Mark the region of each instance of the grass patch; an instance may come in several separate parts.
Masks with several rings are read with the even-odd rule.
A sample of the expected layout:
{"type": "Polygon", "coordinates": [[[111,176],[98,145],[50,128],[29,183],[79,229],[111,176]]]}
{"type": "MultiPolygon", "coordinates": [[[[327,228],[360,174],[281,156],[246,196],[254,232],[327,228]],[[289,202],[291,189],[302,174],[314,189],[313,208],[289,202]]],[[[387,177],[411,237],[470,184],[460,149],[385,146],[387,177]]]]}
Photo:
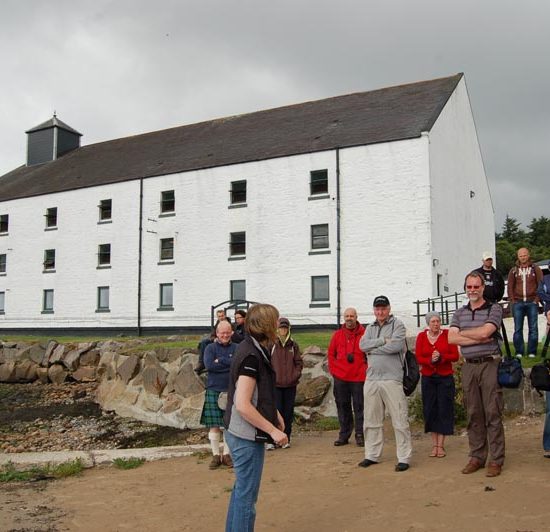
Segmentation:
{"type": "Polygon", "coordinates": [[[313,422],[313,430],[326,431],[339,430],[340,426],[337,418],[335,417],[320,417],[313,422]]]}
{"type": "Polygon", "coordinates": [[[310,331],[292,331],[292,337],[299,345],[302,351],[306,348],[313,345],[317,346],[325,350],[327,349],[334,331],[333,329],[328,330],[310,331]]]}
{"type": "Polygon", "coordinates": [[[56,465],[48,464],[44,466],[37,466],[27,470],[17,470],[14,464],[10,462],[0,469],[0,482],[34,481],[37,480],[63,478],[79,474],[85,468],[80,458],[72,461],[66,462],[56,465]]]}
{"type": "Polygon", "coordinates": [[[130,457],[128,458],[117,458],[113,459],[113,465],[119,469],[126,470],[134,469],[144,464],[145,462],[145,458],[130,457]]]}

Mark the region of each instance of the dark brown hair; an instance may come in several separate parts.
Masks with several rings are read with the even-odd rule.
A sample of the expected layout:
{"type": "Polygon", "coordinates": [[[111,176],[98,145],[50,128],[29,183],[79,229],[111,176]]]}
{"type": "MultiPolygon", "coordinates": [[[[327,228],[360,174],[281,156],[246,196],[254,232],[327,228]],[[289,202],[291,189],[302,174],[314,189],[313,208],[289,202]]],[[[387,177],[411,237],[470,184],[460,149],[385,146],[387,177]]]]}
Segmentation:
{"type": "Polygon", "coordinates": [[[277,308],[269,304],[254,304],[249,310],[246,317],[245,328],[247,332],[259,342],[268,341],[274,342],[277,339],[276,332],[279,315],[277,308]]]}

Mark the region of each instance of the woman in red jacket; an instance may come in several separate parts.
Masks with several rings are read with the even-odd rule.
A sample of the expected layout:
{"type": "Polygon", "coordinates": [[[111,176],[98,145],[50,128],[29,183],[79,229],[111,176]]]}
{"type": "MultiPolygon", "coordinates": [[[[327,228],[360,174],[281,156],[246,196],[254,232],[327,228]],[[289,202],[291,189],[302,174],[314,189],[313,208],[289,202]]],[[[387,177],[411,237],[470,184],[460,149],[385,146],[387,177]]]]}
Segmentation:
{"type": "Polygon", "coordinates": [[[425,317],[428,328],[417,335],[415,355],[421,367],[421,386],[425,427],[425,432],[431,432],[432,438],[432,451],[429,456],[442,458],[446,456],[444,445],[445,435],[452,435],[454,431],[454,404],[455,388],[452,363],[458,360],[459,354],[457,346],[448,343],[448,330],[441,328],[441,320],[438,312],[427,312],[425,317]]]}

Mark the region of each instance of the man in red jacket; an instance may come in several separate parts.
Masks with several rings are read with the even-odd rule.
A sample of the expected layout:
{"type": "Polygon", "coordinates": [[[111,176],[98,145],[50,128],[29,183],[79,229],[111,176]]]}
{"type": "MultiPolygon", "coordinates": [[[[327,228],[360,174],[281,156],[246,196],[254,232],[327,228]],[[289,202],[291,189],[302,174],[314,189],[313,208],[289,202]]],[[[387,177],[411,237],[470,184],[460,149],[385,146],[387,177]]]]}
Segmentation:
{"type": "Polygon", "coordinates": [[[340,428],[338,439],[334,442],[335,446],[347,445],[355,425],[355,440],[357,445],[363,447],[364,443],[363,423],[364,413],[363,389],[366,373],[366,365],[364,353],[359,349],[359,342],[364,333],[365,329],[357,320],[357,311],[353,308],[347,308],[344,312],[344,325],[332,336],[328,351],[328,368],[334,380],[333,390],[336,403],[340,428]]]}

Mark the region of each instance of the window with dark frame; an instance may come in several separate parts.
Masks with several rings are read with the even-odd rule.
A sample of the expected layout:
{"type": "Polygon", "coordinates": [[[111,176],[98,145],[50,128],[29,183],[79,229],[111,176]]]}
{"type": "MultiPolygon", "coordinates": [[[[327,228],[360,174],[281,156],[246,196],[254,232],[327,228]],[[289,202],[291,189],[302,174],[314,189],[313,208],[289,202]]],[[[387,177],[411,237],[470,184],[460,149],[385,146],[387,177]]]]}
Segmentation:
{"type": "Polygon", "coordinates": [[[325,302],[329,301],[329,275],[325,276],[311,276],[311,301],[314,302],[320,301],[325,302]]]}
{"type": "Polygon", "coordinates": [[[6,292],[2,291],[0,293],[0,314],[4,314],[5,312],[5,293],[6,292]]]}
{"type": "Polygon", "coordinates": [[[246,300],[246,280],[230,280],[230,298],[232,301],[239,300],[246,300]]]}
{"type": "Polygon", "coordinates": [[[230,233],[230,256],[242,256],[246,254],[246,232],[236,232],[234,233],[230,233]]]}
{"type": "Polygon", "coordinates": [[[52,289],[46,289],[44,290],[43,291],[43,309],[42,307],[43,312],[53,312],[54,308],[54,290],[52,289]]]}
{"type": "Polygon", "coordinates": [[[329,248],[329,231],[328,224],[320,224],[316,225],[311,225],[311,249],[316,250],[329,248]]]}
{"type": "Polygon", "coordinates": [[[160,240],[160,261],[173,260],[174,258],[174,238],[164,238],[160,240]]]}
{"type": "Polygon", "coordinates": [[[48,208],[46,211],[45,217],[46,223],[46,228],[52,228],[57,227],[57,207],[52,207],[54,208],[48,208]]]}
{"type": "Polygon", "coordinates": [[[160,309],[173,309],[173,283],[161,283],[160,286],[160,306],[159,304],[160,309]]]}
{"type": "Polygon", "coordinates": [[[111,220],[112,216],[112,200],[110,199],[104,199],[106,200],[101,200],[99,206],[99,219],[100,221],[104,221],[111,220]]]}
{"type": "Polygon", "coordinates": [[[98,245],[98,266],[109,266],[111,263],[111,243],[103,244],[98,245]]]}
{"type": "Polygon", "coordinates": [[[44,251],[44,258],[43,267],[45,271],[50,270],[55,270],[55,264],[56,254],[55,249],[48,249],[44,251]]]}
{"type": "Polygon", "coordinates": [[[171,213],[175,211],[175,194],[174,190],[170,190],[161,192],[161,196],[160,213],[171,213]]]}
{"type": "Polygon", "coordinates": [[[246,203],[247,199],[247,180],[237,181],[231,182],[231,189],[230,194],[231,200],[231,204],[239,204],[246,203]]]}
{"type": "Polygon", "coordinates": [[[0,254],[0,274],[5,273],[6,273],[7,259],[7,255],[5,254],[0,254]]]}
{"type": "Polygon", "coordinates": [[[7,214],[3,214],[5,215],[0,215],[0,233],[7,233],[9,228],[9,215],[7,214]]]}
{"type": "Polygon", "coordinates": [[[328,170],[324,169],[325,170],[315,170],[310,172],[310,195],[328,194],[328,170]]]}
{"type": "Polygon", "coordinates": [[[106,311],[110,309],[109,304],[109,286],[100,286],[97,290],[97,311],[106,311]]]}

